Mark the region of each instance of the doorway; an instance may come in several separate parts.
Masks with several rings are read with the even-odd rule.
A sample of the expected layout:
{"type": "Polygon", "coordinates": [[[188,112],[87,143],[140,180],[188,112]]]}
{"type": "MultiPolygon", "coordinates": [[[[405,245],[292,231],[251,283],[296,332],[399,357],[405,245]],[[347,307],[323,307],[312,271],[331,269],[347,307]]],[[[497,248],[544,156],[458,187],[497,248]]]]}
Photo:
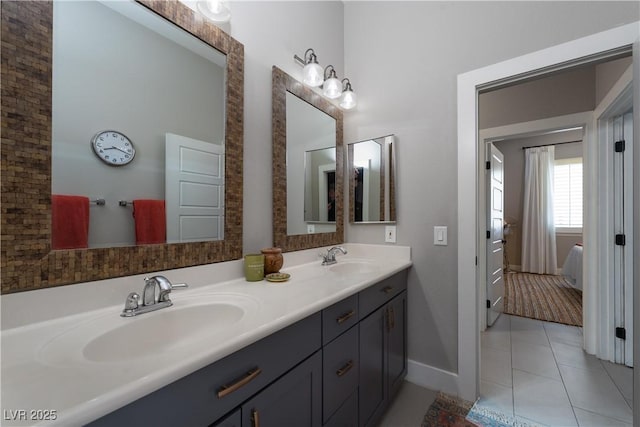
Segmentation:
{"type": "MultiPolygon", "coordinates": [[[[478,242],[483,242],[480,231],[485,226],[479,226],[478,219],[478,204],[483,198],[478,196],[478,170],[484,159],[479,154],[476,129],[477,105],[477,90],[493,82],[519,79],[525,74],[562,68],[570,63],[574,65],[579,61],[592,61],[596,55],[600,58],[630,51],[630,46],[638,41],[637,22],[553,47],[458,76],[458,210],[459,214],[458,227],[458,310],[459,314],[458,347],[458,384],[460,395],[472,401],[479,395],[479,335],[478,266],[482,266],[478,242]],[[466,244],[471,236],[476,236],[476,246],[466,244]]],[[[633,214],[637,216],[640,208],[636,202],[633,214]]],[[[634,165],[638,169],[640,161],[636,155],[634,165]]],[[[640,68],[635,67],[634,77],[638,77],[640,68]]],[[[639,278],[637,273],[634,277],[636,286],[639,278]]],[[[638,112],[636,108],[634,120],[638,120],[638,112]]],[[[638,384],[638,375],[634,374],[634,381],[638,384]]],[[[635,410],[638,411],[638,405],[634,405],[635,410]]]]}

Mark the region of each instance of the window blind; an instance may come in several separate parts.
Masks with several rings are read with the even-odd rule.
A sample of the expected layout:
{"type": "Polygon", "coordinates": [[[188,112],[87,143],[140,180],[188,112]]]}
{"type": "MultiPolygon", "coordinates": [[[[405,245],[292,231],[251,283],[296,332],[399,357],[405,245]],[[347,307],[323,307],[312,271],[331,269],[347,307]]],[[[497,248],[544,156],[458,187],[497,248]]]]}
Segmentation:
{"type": "Polygon", "coordinates": [[[583,171],[582,158],[573,158],[569,159],[560,159],[555,161],[554,170],[554,207],[555,227],[577,228],[581,228],[583,224],[583,171]]]}

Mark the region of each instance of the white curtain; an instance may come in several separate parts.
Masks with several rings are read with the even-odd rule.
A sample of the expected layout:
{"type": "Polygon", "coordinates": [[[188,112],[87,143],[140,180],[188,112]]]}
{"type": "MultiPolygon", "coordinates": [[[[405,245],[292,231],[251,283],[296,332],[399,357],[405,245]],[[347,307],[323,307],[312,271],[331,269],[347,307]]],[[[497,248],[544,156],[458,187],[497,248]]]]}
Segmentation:
{"type": "Polygon", "coordinates": [[[525,156],[524,204],[522,230],[522,271],[541,274],[556,274],[557,262],[553,202],[554,146],[526,148],[525,156]]]}

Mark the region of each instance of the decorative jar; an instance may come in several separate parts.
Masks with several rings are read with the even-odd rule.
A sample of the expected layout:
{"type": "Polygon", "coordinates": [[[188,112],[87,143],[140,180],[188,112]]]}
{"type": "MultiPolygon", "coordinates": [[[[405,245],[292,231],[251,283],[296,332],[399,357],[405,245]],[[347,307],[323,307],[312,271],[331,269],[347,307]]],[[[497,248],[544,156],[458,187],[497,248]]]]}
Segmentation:
{"type": "Polygon", "coordinates": [[[282,248],[273,247],[271,248],[265,248],[260,251],[264,256],[264,274],[278,273],[283,265],[283,261],[282,248]]]}

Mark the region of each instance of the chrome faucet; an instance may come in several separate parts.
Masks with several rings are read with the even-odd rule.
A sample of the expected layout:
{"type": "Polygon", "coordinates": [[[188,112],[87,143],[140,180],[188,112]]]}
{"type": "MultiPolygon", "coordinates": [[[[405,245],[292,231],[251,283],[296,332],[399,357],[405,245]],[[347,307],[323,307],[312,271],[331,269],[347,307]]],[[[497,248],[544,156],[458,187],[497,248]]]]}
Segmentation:
{"type": "Polygon", "coordinates": [[[169,297],[170,292],[175,288],[186,288],[188,284],[172,284],[165,276],[154,276],[149,278],[145,278],[145,285],[143,290],[142,305],[140,305],[140,297],[138,293],[133,292],[128,295],[125,302],[125,306],[121,315],[123,317],[130,317],[164,308],[173,305],[169,297]],[[157,295],[156,288],[158,289],[157,295]]]}
{"type": "Polygon", "coordinates": [[[338,252],[342,252],[342,254],[347,254],[347,250],[345,249],[341,246],[336,246],[329,249],[326,254],[322,253],[320,255],[323,259],[322,265],[331,265],[337,263],[336,259],[336,255],[338,252]]]}

